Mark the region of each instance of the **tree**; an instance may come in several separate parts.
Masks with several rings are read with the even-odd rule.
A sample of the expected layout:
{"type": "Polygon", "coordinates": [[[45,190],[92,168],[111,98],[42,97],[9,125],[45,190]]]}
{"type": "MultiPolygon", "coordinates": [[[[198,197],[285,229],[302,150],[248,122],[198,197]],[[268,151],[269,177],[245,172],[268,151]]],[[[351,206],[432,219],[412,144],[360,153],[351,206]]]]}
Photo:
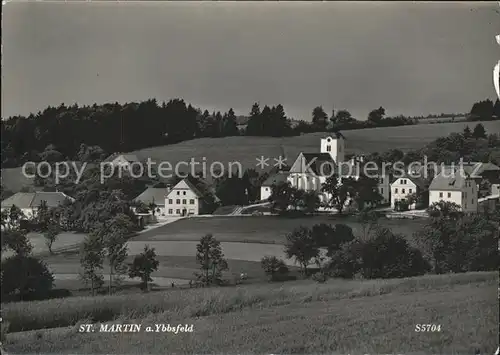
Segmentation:
{"type": "Polygon", "coordinates": [[[290,183],[286,182],[282,182],[271,186],[271,194],[269,200],[271,203],[271,211],[276,212],[283,214],[287,211],[292,202],[297,196],[296,189],[292,187],[290,183]]]}
{"type": "Polygon", "coordinates": [[[239,135],[239,131],[237,126],[236,117],[234,112],[232,108],[230,108],[227,114],[224,115],[222,121],[223,121],[222,136],[235,136],[239,135]]]}
{"type": "Polygon", "coordinates": [[[483,138],[487,138],[486,133],[486,131],[484,127],[481,123],[478,123],[474,128],[472,135],[472,137],[478,139],[483,138]]]}
{"type": "Polygon", "coordinates": [[[367,205],[373,207],[379,203],[383,198],[380,194],[378,188],[378,184],[377,180],[361,175],[359,179],[354,182],[354,200],[359,208],[357,209],[363,210],[367,205]]]}
{"type": "Polygon", "coordinates": [[[338,179],[336,175],[332,175],[326,179],[325,183],[322,184],[321,191],[327,194],[328,198],[325,204],[328,207],[334,208],[338,210],[341,215],[344,208],[347,200],[355,195],[355,185],[356,183],[354,179],[350,177],[348,178],[342,178],[341,184],[338,183],[338,179]]]}
{"type": "Polygon", "coordinates": [[[396,278],[418,276],[430,271],[430,266],[424,258],[418,249],[411,247],[403,236],[394,234],[387,228],[379,228],[373,238],[363,242],[361,246],[358,250],[361,261],[361,274],[366,278],[396,278]]]}
{"type": "Polygon", "coordinates": [[[49,250],[50,254],[54,254],[52,248],[53,244],[56,240],[61,231],[59,225],[56,223],[52,222],[51,224],[50,222],[43,234],[46,241],[46,244],[49,250]]]}
{"type": "Polygon", "coordinates": [[[20,300],[30,300],[47,298],[53,286],[54,277],[43,262],[32,256],[20,254],[17,254],[2,261],[1,270],[2,294],[11,297],[18,296],[20,300]]]}
{"type": "Polygon", "coordinates": [[[99,271],[103,269],[103,265],[105,253],[104,247],[101,239],[98,233],[92,231],[85,239],[80,254],[80,261],[82,269],[81,277],[86,284],[90,284],[92,296],[94,296],[96,290],[103,286],[104,281],[103,276],[99,271]]]}
{"type": "Polygon", "coordinates": [[[328,116],[323,109],[322,106],[318,106],[313,109],[312,116],[312,121],[313,125],[317,130],[321,131],[325,131],[327,127],[328,123],[328,116]]]}
{"type": "Polygon", "coordinates": [[[362,235],[361,236],[361,240],[368,240],[373,232],[379,228],[379,218],[378,214],[374,211],[369,210],[365,209],[358,214],[357,218],[358,224],[360,222],[362,235]]]}
{"type": "Polygon", "coordinates": [[[382,107],[377,108],[379,109],[373,110],[371,111],[368,116],[368,122],[378,127],[383,120],[385,115],[385,109],[382,107]]]}
{"type": "Polygon", "coordinates": [[[141,279],[143,285],[141,285],[144,290],[149,290],[149,282],[153,281],[150,275],[158,269],[159,263],[156,258],[156,254],[154,248],[151,248],[147,245],[146,245],[143,252],[135,257],[133,262],[129,268],[129,277],[133,278],[137,277],[141,279]]]}
{"type": "Polygon", "coordinates": [[[3,252],[9,249],[13,251],[17,254],[26,256],[30,254],[33,248],[27,237],[27,231],[21,228],[20,221],[21,216],[23,215],[20,209],[13,205],[9,210],[3,210],[1,213],[1,219],[2,233],[0,233],[1,237],[1,251],[3,252]]]}
{"type": "Polygon", "coordinates": [[[471,137],[472,135],[471,129],[470,129],[468,125],[464,128],[463,133],[463,137],[466,138],[466,139],[471,137]]]}
{"type": "Polygon", "coordinates": [[[228,266],[221,248],[220,242],[215,239],[212,234],[208,234],[203,237],[197,245],[196,261],[201,265],[201,273],[198,274],[198,278],[206,285],[213,284],[219,284],[222,280],[222,271],[227,270],[228,266]]]}
{"type": "Polygon", "coordinates": [[[500,119],[500,101],[498,98],[495,102],[493,110],[493,115],[496,116],[497,119],[500,119]]]}
{"type": "Polygon", "coordinates": [[[284,261],[274,256],[266,256],[261,259],[261,265],[265,273],[270,277],[271,281],[275,281],[276,280],[276,276],[279,275],[285,274],[289,271],[284,261]]]}
{"type": "Polygon", "coordinates": [[[353,240],[354,236],[352,228],[347,225],[343,224],[337,224],[334,226],[322,223],[314,225],[311,229],[311,236],[315,242],[318,248],[327,248],[327,256],[331,256],[337,251],[339,250],[342,244],[347,243],[353,240]]]}
{"type": "Polygon", "coordinates": [[[302,226],[295,229],[290,233],[286,235],[285,253],[288,258],[294,258],[300,265],[305,276],[307,276],[307,268],[312,259],[317,259],[319,256],[319,249],[308,228],[302,226]]]}
{"type": "Polygon", "coordinates": [[[298,206],[306,213],[309,214],[313,213],[319,209],[320,205],[320,200],[318,194],[314,191],[305,191],[298,202],[298,206]]]}

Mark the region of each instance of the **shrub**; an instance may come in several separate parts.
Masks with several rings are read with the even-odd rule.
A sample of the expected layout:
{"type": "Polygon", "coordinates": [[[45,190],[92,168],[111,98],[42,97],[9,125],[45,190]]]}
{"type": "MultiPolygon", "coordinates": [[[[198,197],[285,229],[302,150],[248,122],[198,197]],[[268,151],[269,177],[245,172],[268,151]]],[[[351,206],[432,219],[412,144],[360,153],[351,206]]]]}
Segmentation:
{"type": "Polygon", "coordinates": [[[29,300],[44,299],[48,297],[53,285],[53,276],[43,262],[34,257],[18,254],[8,258],[2,262],[1,278],[2,284],[2,295],[8,299],[17,297],[21,300],[29,300]]]}
{"type": "Polygon", "coordinates": [[[269,276],[271,281],[276,281],[276,277],[288,274],[289,270],[287,266],[285,265],[284,261],[274,256],[266,256],[261,259],[261,265],[265,273],[269,276]]]}
{"type": "Polygon", "coordinates": [[[381,228],[377,230],[374,238],[365,241],[357,240],[343,245],[341,249],[333,255],[329,266],[330,275],[337,277],[353,278],[357,275],[362,277],[371,279],[376,278],[398,278],[415,276],[424,274],[431,269],[430,265],[419,250],[409,246],[405,238],[399,235],[393,234],[390,230],[381,228]]]}
{"type": "Polygon", "coordinates": [[[319,283],[323,283],[327,281],[327,277],[325,273],[321,272],[318,272],[314,274],[313,273],[312,278],[313,280],[319,283]]]}

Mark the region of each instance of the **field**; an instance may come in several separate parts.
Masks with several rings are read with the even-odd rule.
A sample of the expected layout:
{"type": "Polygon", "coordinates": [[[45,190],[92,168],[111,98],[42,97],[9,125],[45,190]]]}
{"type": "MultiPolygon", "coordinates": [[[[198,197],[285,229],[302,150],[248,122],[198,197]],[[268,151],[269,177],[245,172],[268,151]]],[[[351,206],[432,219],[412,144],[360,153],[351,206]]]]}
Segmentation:
{"type": "MultiPolygon", "coordinates": [[[[210,233],[221,242],[238,242],[268,244],[283,244],[285,240],[285,235],[301,225],[310,227],[320,223],[332,224],[343,223],[348,224],[358,236],[361,231],[361,224],[353,217],[341,217],[337,215],[294,218],[284,218],[276,216],[272,216],[218,217],[202,217],[185,219],[142,233],[132,240],[137,241],[198,241],[203,235],[210,233]]],[[[389,228],[395,232],[410,236],[423,225],[425,221],[421,219],[398,221],[383,218],[378,222],[382,225],[389,228]]]]}
{"type": "Polygon", "coordinates": [[[197,353],[410,353],[473,354],[476,348],[483,354],[493,354],[498,344],[498,272],[485,273],[472,273],[387,280],[345,281],[333,279],[324,284],[305,281],[210,289],[175,290],[136,295],[70,298],[57,301],[53,300],[20,304],[8,304],[3,307],[4,324],[8,323],[10,331],[3,345],[8,353],[174,353],[178,354],[197,353]],[[121,323],[138,322],[144,328],[138,333],[78,333],[79,323],[114,322],[121,323]],[[145,328],[156,323],[181,324],[193,325],[193,333],[165,333],[145,332],[145,328]],[[415,324],[440,324],[440,332],[415,332],[415,324]]]}
{"type": "MultiPolygon", "coordinates": [[[[149,158],[157,162],[167,161],[174,167],[177,162],[188,162],[193,158],[199,163],[197,167],[202,167],[202,163],[206,161],[208,170],[212,162],[221,162],[228,169],[228,162],[239,162],[243,168],[255,168],[257,162],[256,158],[261,156],[270,157],[270,164],[274,164],[273,157],[279,157],[282,153],[281,146],[284,149],[288,164],[292,164],[294,160],[300,152],[319,152],[319,139],[327,133],[314,133],[295,137],[276,138],[270,137],[241,137],[205,138],[182,142],[177,144],[140,150],[135,152],[139,158],[145,159],[149,158]]],[[[455,132],[461,132],[466,125],[473,126],[480,122],[454,122],[456,123],[424,124],[406,126],[343,131],[347,140],[346,149],[348,153],[362,153],[381,152],[394,148],[400,149],[404,151],[421,148],[437,138],[455,132]]],[[[2,169],[2,183],[6,189],[17,192],[24,186],[32,186],[33,181],[23,176],[20,167],[10,169],[2,169]]],[[[482,123],[488,133],[500,132],[500,121],[487,121],[482,123]]],[[[233,171],[237,172],[237,166],[233,165],[233,171]]],[[[220,167],[215,164],[214,169],[220,167]]],[[[168,170],[165,174],[169,174],[168,170]]]]}
{"type": "MultiPolygon", "coordinates": [[[[362,231],[360,223],[353,217],[322,216],[295,218],[284,218],[269,216],[223,217],[210,217],[186,218],[139,234],[127,243],[129,257],[128,262],[132,262],[133,256],[141,253],[146,244],[154,248],[160,262],[159,269],[153,275],[155,284],[161,287],[170,286],[172,282],[177,285],[187,284],[199,269],[195,259],[196,245],[204,234],[211,233],[220,242],[225,256],[228,261],[229,270],[223,275],[229,279],[244,272],[248,274],[249,282],[259,282],[266,279],[259,262],[263,256],[276,256],[282,259],[292,268],[297,267],[293,259],[287,259],[284,251],[285,235],[298,226],[311,226],[321,223],[333,224],[344,223],[352,227],[356,235],[361,235],[362,231]]],[[[65,287],[69,284],[72,291],[82,288],[83,284],[79,283],[80,261],[78,250],[68,250],[52,255],[45,254],[43,258],[56,278],[55,285],[59,288],[65,287]]],[[[397,220],[381,219],[380,224],[406,236],[411,243],[414,232],[421,228],[425,221],[420,219],[399,221],[397,220]]],[[[65,235],[58,240],[59,245],[71,244],[64,240],[65,235]]],[[[109,269],[105,266],[103,271],[106,275],[109,269]]],[[[75,234],[69,240],[74,243],[75,234]]],[[[127,280],[138,284],[138,280],[127,280]]]]}

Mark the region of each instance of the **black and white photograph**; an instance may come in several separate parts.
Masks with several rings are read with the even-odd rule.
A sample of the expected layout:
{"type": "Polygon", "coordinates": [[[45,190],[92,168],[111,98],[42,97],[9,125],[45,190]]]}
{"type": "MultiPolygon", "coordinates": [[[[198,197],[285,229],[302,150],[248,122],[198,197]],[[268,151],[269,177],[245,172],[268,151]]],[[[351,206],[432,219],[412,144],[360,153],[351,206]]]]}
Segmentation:
{"type": "Polygon", "coordinates": [[[308,1],[145,1],[13,0],[2,2],[1,155],[1,352],[7,354],[428,354],[499,355],[500,143],[500,2],[308,1]]]}

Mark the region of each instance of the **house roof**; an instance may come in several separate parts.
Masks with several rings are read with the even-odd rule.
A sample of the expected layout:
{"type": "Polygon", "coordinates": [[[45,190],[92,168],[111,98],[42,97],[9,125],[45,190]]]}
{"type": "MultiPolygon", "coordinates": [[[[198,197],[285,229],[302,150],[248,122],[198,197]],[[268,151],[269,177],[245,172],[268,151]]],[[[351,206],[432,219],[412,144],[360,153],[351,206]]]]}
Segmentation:
{"type": "Polygon", "coordinates": [[[75,200],[62,192],[37,192],[27,193],[19,192],[1,202],[1,207],[4,208],[10,207],[14,205],[20,208],[35,208],[39,206],[43,200],[47,203],[47,207],[56,207],[58,206],[67,200],[75,200]]]}
{"type": "Polygon", "coordinates": [[[459,191],[461,191],[465,185],[465,182],[467,178],[466,173],[461,173],[459,169],[454,169],[454,172],[448,170],[441,173],[435,176],[430,185],[429,190],[459,191]]]}
{"type": "MultiPolygon", "coordinates": [[[[199,198],[203,198],[210,194],[214,196],[215,200],[219,200],[215,194],[210,187],[203,179],[195,177],[189,176],[183,179],[176,184],[171,190],[177,189],[179,185],[183,182],[187,185],[190,190],[199,198]]],[[[167,196],[171,193],[169,192],[167,196]]]]}
{"type": "Polygon", "coordinates": [[[129,162],[140,162],[140,159],[135,154],[121,153],[114,153],[104,160],[106,161],[104,162],[110,162],[116,159],[117,157],[122,156],[123,156],[123,158],[129,162]]]}
{"type": "Polygon", "coordinates": [[[149,187],[133,200],[137,201],[142,202],[146,204],[154,203],[158,205],[164,205],[165,203],[165,197],[167,194],[167,189],[165,188],[159,188],[149,187]]]}
{"type": "Polygon", "coordinates": [[[305,160],[305,164],[310,167],[314,174],[319,176],[326,175],[330,175],[331,171],[329,167],[334,169],[336,165],[334,161],[329,153],[302,153],[305,160]]]}
{"type": "Polygon", "coordinates": [[[495,172],[500,173],[500,167],[499,167],[494,164],[490,162],[486,163],[480,162],[464,162],[462,165],[464,169],[464,171],[470,175],[473,174],[481,175],[485,172],[495,172]]]}
{"type": "Polygon", "coordinates": [[[279,172],[275,174],[268,177],[262,184],[262,186],[271,186],[275,184],[280,184],[278,183],[286,182],[289,175],[288,173],[284,172],[279,172]]]}

